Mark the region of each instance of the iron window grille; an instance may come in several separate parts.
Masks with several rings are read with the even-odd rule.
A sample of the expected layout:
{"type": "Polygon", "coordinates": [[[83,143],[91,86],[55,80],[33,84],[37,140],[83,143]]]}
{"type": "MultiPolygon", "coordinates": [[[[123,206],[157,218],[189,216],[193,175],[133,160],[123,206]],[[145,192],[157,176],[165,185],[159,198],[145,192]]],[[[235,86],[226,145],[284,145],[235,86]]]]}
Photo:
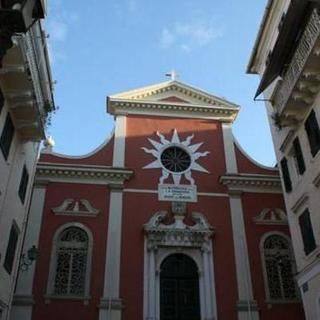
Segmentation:
{"type": "Polygon", "coordinates": [[[277,234],[273,234],[266,238],[263,244],[263,252],[265,269],[267,281],[269,300],[293,300],[297,299],[297,288],[294,279],[293,261],[290,244],[286,238],[277,234]]]}

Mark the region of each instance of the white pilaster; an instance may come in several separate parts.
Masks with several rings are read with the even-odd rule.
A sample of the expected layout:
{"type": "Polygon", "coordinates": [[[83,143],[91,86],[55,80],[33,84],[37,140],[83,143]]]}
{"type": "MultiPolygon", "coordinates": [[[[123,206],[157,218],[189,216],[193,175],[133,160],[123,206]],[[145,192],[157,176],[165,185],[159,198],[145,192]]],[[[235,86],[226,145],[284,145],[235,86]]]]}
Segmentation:
{"type": "MultiPolygon", "coordinates": [[[[120,320],[121,316],[122,304],[119,291],[120,285],[120,270],[122,226],[123,191],[122,183],[117,185],[110,185],[111,190],[110,193],[109,216],[107,240],[104,283],[103,294],[100,303],[99,320],[120,320]]],[[[125,146],[126,124],[126,116],[121,115],[117,115],[115,122],[114,144],[113,153],[113,167],[124,167],[125,163],[125,146]]]]}
{"type": "MultiPolygon", "coordinates": [[[[33,295],[32,294],[33,283],[34,279],[36,262],[33,262],[29,267],[27,271],[20,271],[19,274],[10,318],[12,320],[31,320],[32,318],[33,295]]],[[[25,238],[22,252],[25,253],[34,245],[39,248],[39,238],[42,220],[43,209],[45,200],[46,189],[46,185],[35,185],[34,188],[31,203],[25,238]]]]}
{"type": "Polygon", "coordinates": [[[208,255],[206,251],[203,251],[202,253],[203,265],[203,275],[204,279],[205,295],[205,314],[207,317],[207,319],[213,319],[211,307],[211,301],[212,297],[211,295],[210,288],[212,285],[211,281],[210,283],[209,271],[210,273],[208,259],[208,255]]]}
{"type": "Polygon", "coordinates": [[[121,241],[122,210],[123,194],[122,189],[113,188],[110,193],[110,201],[109,218],[107,242],[105,269],[105,273],[103,295],[100,305],[100,309],[99,320],[121,320],[121,310],[122,306],[120,296],[119,298],[120,276],[121,241]]]}
{"type": "Polygon", "coordinates": [[[156,306],[155,277],[156,273],[155,264],[155,257],[154,248],[152,248],[150,252],[149,259],[149,293],[150,301],[148,301],[148,315],[147,319],[150,320],[155,320],[156,318],[156,306]]]}
{"type": "Polygon", "coordinates": [[[232,225],[235,257],[238,292],[238,320],[245,319],[254,320],[259,319],[255,301],[254,302],[250,267],[248,257],[248,252],[243,214],[242,203],[240,194],[230,193],[230,204],[232,225]]]}
{"type": "Polygon", "coordinates": [[[234,142],[232,131],[232,124],[228,123],[222,123],[222,129],[224,146],[224,150],[226,165],[227,173],[237,173],[238,171],[235,153],[234,142]]]}
{"type": "MultiPolygon", "coordinates": [[[[248,251],[246,239],[245,224],[244,225],[242,202],[241,197],[241,193],[234,192],[230,192],[229,195],[234,245],[238,293],[238,303],[237,307],[238,311],[238,320],[255,320],[259,319],[256,304],[254,300],[250,268],[248,257],[248,251]]],[[[238,173],[238,169],[237,164],[234,144],[234,140],[232,132],[232,124],[228,123],[222,123],[222,128],[224,145],[224,149],[226,165],[226,173],[229,174],[233,173],[234,174],[238,173]]]]}
{"type": "Polygon", "coordinates": [[[124,167],[125,157],[125,146],[126,124],[126,116],[118,115],[117,116],[115,122],[114,146],[113,155],[113,167],[124,167]]]}

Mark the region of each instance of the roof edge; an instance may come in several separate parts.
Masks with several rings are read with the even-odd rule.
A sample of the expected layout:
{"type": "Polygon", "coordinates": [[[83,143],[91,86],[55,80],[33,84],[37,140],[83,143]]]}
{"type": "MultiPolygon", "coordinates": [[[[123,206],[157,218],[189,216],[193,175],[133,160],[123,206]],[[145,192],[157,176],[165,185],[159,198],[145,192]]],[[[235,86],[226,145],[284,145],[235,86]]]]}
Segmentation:
{"type": "Polygon", "coordinates": [[[257,74],[257,72],[252,69],[253,67],[254,61],[256,57],[260,41],[262,37],[265,26],[269,17],[270,12],[272,6],[275,1],[273,0],[268,0],[268,2],[265,8],[265,9],[262,20],[259,27],[258,33],[256,39],[254,43],[253,49],[250,56],[246,71],[247,74],[257,74]]]}

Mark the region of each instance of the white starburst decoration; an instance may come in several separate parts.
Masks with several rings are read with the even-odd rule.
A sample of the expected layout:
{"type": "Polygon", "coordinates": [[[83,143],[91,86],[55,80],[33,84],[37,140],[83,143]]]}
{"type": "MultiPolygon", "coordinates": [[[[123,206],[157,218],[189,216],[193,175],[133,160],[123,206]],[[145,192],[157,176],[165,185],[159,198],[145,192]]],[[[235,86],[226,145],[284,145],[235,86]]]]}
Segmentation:
{"type": "Polygon", "coordinates": [[[208,151],[202,152],[196,152],[203,144],[203,142],[192,144],[190,143],[194,136],[193,134],[189,136],[183,141],[181,141],[176,129],[174,129],[171,141],[167,140],[164,136],[158,132],[155,132],[161,141],[158,142],[149,138],[147,139],[155,149],[149,149],[142,147],[145,152],[154,156],[157,159],[145,166],[144,169],[162,169],[162,174],[159,183],[163,184],[166,179],[171,175],[175,185],[179,185],[183,175],[193,186],[195,182],[192,176],[192,171],[196,171],[200,172],[209,173],[206,169],[196,162],[201,157],[207,156],[209,153],[208,151]]]}

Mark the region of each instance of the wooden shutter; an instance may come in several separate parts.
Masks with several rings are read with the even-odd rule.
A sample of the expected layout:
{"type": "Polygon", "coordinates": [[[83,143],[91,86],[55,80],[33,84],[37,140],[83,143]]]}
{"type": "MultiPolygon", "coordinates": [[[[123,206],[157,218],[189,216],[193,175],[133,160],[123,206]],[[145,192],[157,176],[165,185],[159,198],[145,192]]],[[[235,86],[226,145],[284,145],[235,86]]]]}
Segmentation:
{"type": "Polygon", "coordinates": [[[4,96],[2,91],[0,87],[0,115],[3,108],[4,104],[4,96]]]}
{"type": "Polygon", "coordinates": [[[307,255],[313,251],[314,249],[315,251],[316,245],[313,230],[310,218],[310,213],[308,209],[307,209],[300,215],[299,219],[299,223],[303,241],[305,254],[307,255]]]}
{"type": "Polygon", "coordinates": [[[296,137],[293,142],[294,151],[297,162],[299,173],[302,174],[304,173],[306,168],[305,169],[305,164],[302,152],[300,143],[298,137],[296,137]]]}
{"type": "Polygon", "coordinates": [[[14,223],[11,228],[8,243],[5,258],[4,263],[4,267],[6,271],[10,274],[11,274],[13,266],[15,255],[17,245],[18,237],[18,228],[17,228],[14,223]]]}
{"type": "Polygon", "coordinates": [[[14,128],[9,112],[8,114],[5,123],[0,139],[0,148],[2,151],[5,160],[7,160],[9,154],[10,148],[14,134],[14,128]]]}
{"type": "Polygon", "coordinates": [[[288,168],[287,159],[284,157],[280,162],[282,174],[284,182],[284,184],[286,192],[291,192],[292,190],[292,185],[290,176],[288,168]]]}
{"type": "Polygon", "coordinates": [[[20,182],[19,189],[18,193],[21,201],[24,203],[27,189],[28,185],[29,175],[27,170],[25,166],[24,165],[20,182]]]}
{"type": "Polygon", "coordinates": [[[314,110],[312,110],[305,123],[305,128],[307,135],[309,143],[312,156],[314,157],[320,148],[320,131],[319,127],[314,110]]]}

